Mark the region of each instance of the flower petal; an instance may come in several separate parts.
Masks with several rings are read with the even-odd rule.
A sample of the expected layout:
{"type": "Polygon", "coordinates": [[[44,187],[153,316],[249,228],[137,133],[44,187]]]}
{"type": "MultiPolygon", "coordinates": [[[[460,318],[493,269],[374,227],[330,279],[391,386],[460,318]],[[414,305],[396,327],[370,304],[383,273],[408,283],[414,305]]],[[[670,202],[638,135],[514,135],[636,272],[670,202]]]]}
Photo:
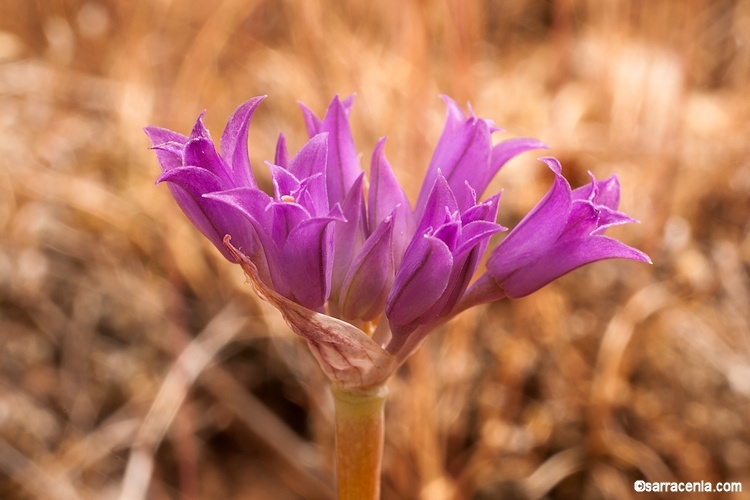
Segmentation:
{"type": "Polygon", "coordinates": [[[396,273],[393,286],[386,305],[386,314],[389,320],[394,336],[407,334],[413,322],[430,309],[443,293],[447,287],[452,268],[453,260],[450,250],[444,242],[439,239],[426,235],[422,235],[415,238],[407,249],[403,259],[396,273]]]}
{"type": "Polygon", "coordinates": [[[594,236],[563,241],[551,247],[534,261],[527,264],[515,270],[497,283],[509,298],[519,298],[530,294],[563,275],[583,265],[606,259],[621,258],[651,263],[650,258],[646,254],[612,238],[604,236],[594,236]]]}
{"type": "Polygon", "coordinates": [[[385,138],[381,138],[378,142],[372,156],[368,197],[368,233],[374,232],[381,222],[393,214],[393,247],[396,266],[399,262],[414,232],[414,219],[408,199],[393,172],[385,156],[384,150],[385,138]]]}
{"type": "Polygon", "coordinates": [[[335,254],[332,275],[332,292],[334,297],[338,297],[339,291],[355,255],[365,242],[365,206],[363,192],[364,173],[362,173],[348,193],[343,206],[343,220],[337,221],[335,228],[335,254]]]}
{"type": "Polygon", "coordinates": [[[335,97],[332,101],[320,126],[320,132],[329,132],[328,152],[327,181],[329,202],[331,206],[337,203],[342,203],[347,193],[361,172],[359,165],[358,157],[349,125],[347,109],[351,107],[350,100],[348,106],[335,97]]]}
{"type": "Polygon", "coordinates": [[[226,258],[232,260],[222,242],[224,235],[233,234],[238,242],[250,255],[254,250],[254,242],[252,228],[243,223],[243,218],[217,201],[205,198],[204,194],[222,190],[222,186],[219,178],[210,171],[197,167],[190,166],[173,168],[165,172],[158,178],[157,182],[167,182],[173,197],[192,224],[198,228],[222,253],[226,258]]]}
{"type": "Polygon", "coordinates": [[[234,182],[230,168],[217,152],[213,143],[210,138],[200,137],[195,138],[191,138],[185,146],[184,155],[184,164],[190,166],[196,166],[210,171],[220,178],[225,189],[233,187],[239,187],[234,182]]]}
{"type": "Polygon", "coordinates": [[[287,149],[285,136],[280,132],[277,142],[275,152],[274,160],[274,164],[278,165],[286,169],[290,168],[289,167],[289,154],[287,149]]]}
{"type": "Polygon", "coordinates": [[[220,140],[221,155],[231,168],[233,181],[235,186],[257,187],[251,168],[248,153],[248,131],[251,118],[260,103],[264,100],[266,96],[258,96],[250,99],[238,107],[230,117],[220,140]]]}
{"type": "Polygon", "coordinates": [[[188,140],[187,136],[165,129],[151,126],[143,128],[152,144],[152,148],[154,149],[162,171],[182,166],[183,153],[184,147],[188,140]]]}
{"type": "Polygon", "coordinates": [[[370,321],[379,316],[383,310],[394,279],[394,262],[391,241],[394,224],[394,218],[390,215],[380,224],[376,230],[367,240],[354,259],[342,284],[339,305],[339,309],[344,319],[370,321]]]}
{"type": "Polygon", "coordinates": [[[473,117],[467,119],[460,125],[456,123],[456,111],[450,111],[449,105],[449,112],[444,131],[435,150],[421,189],[416,208],[416,214],[420,215],[428,202],[429,190],[440,173],[445,177],[453,192],[459,206],[464,206],[464,198],[466,194],[464,188],[465,182],[476,188],[483,180],[489,167],[491,148],[490,130],[487,121],[473,117]]]}
{"type": "Polygon", "coordinates": [[[277,165],[266,163],[271,173],[272,182],[274,189],[274,198],[279,201],[283,196],[287,196],[299,189],[300,185],[300,181],[293,173],[286,169],[277,165]]]}
{"type": "MultiPolygon", "coordinates": [[[[255,249],[239,246],[243,253],[251,257],[259,269],[263,280],[274,287],[281,295],[291,296],[291,287],[287,281],[287,276],[284,272],[284,263],[281,251],[282,246],[285,242],[285,238],[274,239],[274,230],[278,230],[279,216],[273,206],[274,200],[259,189],[242,187],[220,192],[206,194],[203,198],[222,203],[227,211],[234,211],[243,217],[243,226],[249,225],[254,229],[255,235],[260,244],[259,248],[255,249]]],[[[229,231],[225,233],[234,236],[234,232],[229,231]]]]}
{"type": "Polygon", "coordinates": [[[424,208],[423,213],[416,232],[416,235],[423,234],[430,228],[436,228],[444,224],[449,216],[458,211],[458,205],[453,192],[444,177],[438,173],[431,191],[424,208]]]}
{"type": "Polygon", "coordinates": [[[148,126],[143,129],[152,143],[152,146],[156,146],[168,142],[175,142],[183,145],[187,143],[188,137],[182,134],[163,128],[152,126],[148,126]]]}
{"type": "Polygon", "coordinates": [[[329,147],[328,144],[329,133],[323,132],[312,137],[300,150],[291,161],[289,165],[289,169],[297,178],[302,179],[320,173],[325,174],[327,169],[327,161],[329,147]]]}
{"type": "Polygon", "coordinates": [[[566,179],[562,176],[560,163],[555,158],[541,158],[555,174],[555,179],[552,187],[546,195],[524,218],[492,252],[487,263],[488,272],[496,279],[500,280],[514,270],[535,259],[542,252],[553,245],[566,227],[571,208],[571,189],[566,179]]]}
{"type": "Polygon", "coordinates": [[[320,310],[328,298],[331,288],[331,272],[333,260],[333,227],[329,225],[337,219],[333,217],[309,219],[300,223],[291,231],[282,251],[284,266],[283,272],[289,277],[287,281],[291,286],[291,299],[310,309],[320,310]]]}
{"type": "Polygon", "coordinates": [[[298,106],[299,105],[303,114],[304,119],[309,137],[316,135],[321,132],[321,120],[306,106],[300,102],[298,102],[298,106]]]}

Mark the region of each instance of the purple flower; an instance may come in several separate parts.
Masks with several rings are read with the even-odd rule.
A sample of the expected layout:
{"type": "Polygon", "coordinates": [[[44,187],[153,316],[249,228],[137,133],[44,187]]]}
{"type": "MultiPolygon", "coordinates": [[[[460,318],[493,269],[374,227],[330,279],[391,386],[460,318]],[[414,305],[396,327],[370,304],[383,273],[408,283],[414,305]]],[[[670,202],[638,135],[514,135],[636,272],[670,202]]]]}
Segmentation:
{"type": "Polygon", "coordinates": [[[167,182],[174,198],[187,217],[227,258],[232,259],[222,242],[224,235],[230,233],[249,255],[254,249],[252,229],[243,223],[241,215],[226,209],[222,203],[204,198],[204,194],[240,187],[257,187],[248,158],[248,130],[251,117],[264,97],[255,97],[242,104],[231,117],[221,138],[221,155],[216,151],[213,141],[200,116],[189,137],[159,127],[147,127],[145,131],[151,141],[163,172],[156,182],[167,182]]]}
{"type": "Polygon", "coordinates": [[[487,261],[487,273],[478,279],[466,297],[476,294],[495,299],[502,296],[517,298],[528,295],[561,276],[581,266],[603,259],[621,258],[651,263],[647,255],[603,234],[609,227],[636,221],[618,210],[620,194],[620,187],[616,175],[598,182],[591,173],[592,183],[573,190],[561,172],[561,166],[555,158],[541,158],[555,174],[555,180],[551,189],[539,203],[493,251],[487,261]]]}
{"type": "Polygon", "coordinates": [[[257,186],[247,155],[248,123],[262,96],[242,104],[230,119],[217,152],[200,116],[189,138],[154,126],[146,129],[163,170],[158,182],[167,182],[177,203],[190,220],[231,261],[240,263],[259,295],[279,309],[292,329],[306,339],[325,372],[342,387],[357,389],[382,383],[434,328],[469,306],[502,298],[524,296],[581,265],[611,257],[649,261],[646,255],[602,234],[608,227],[634,221],[619,211],[619,185],[615,176],[572,191],[556,159],[543,158],[556,175],[551,191],[490,254],[486,272],[470,285],[493,235],[506,229],[496,222],[500,193],[482,197],[493,177],[514,155],[547,146],[534,139],[510,139],[493,146],[491,136],[499,130],[488,120],[465,114],[454,101],[444,97],[448,110],[446,121],[413,210],[385,156],[385,139],[379,140],[371,157],[369,179],[361,168],[348,121],[354,99],[334,98],[322,120],[302,105],[310,140],[290,159],[284,136],[280,134],[273,163],[268,163],[274,193],[266,193],[257,186]]]}

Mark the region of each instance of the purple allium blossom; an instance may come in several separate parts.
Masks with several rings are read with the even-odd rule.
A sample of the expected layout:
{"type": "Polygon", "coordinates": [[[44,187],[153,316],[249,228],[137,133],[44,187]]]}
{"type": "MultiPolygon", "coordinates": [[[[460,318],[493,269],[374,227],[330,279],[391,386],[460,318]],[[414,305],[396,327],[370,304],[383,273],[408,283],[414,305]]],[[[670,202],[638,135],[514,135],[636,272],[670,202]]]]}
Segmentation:
{"type": "Polygon", "coordinates": [[[645,254],[603,234],[608,227],[635,221],[619,211],[619,184],[615,176],[573,190],[562,175],[560,164],[554,158],[542,158],[556,176],[551,190],[489,255],[485,272],[471,283],[493,235],[507,229],[496,222],[500,193],[483,198],[484,191],[501,167],[519,153],[547,147],[535,139],[510,139],[492,146],[491,134],[500,130],[489,120],[465,114],[455,102],[445,97],[448,110],[445,125],[413,209],[384,155],[385,139],[379,140],[372,155],[369,178],[361,168],[348,121],[354,99],[334,98],[322,120],[302,105],[309,141],[290,159],[284,136],[280,134],[273,163],[268,162],[274,193],[263,192],[257,185],[248,158],[248,122],[263,97],[256,97],[241,105],[230,118],[217,150],[200,116],[189,137],[153,126],[146,129],[163,171],[157,182],[167,182],[177,203],[193,224],[230,260],[241,265],[258,293],[280,310],[293,330],[305,338],[327,375],[343,386],[359,388],[383,382],[435,327],[470,306],[507,297],[523,297],[581,265],[604,259],[621,258],[650,262],[645,254]]]}

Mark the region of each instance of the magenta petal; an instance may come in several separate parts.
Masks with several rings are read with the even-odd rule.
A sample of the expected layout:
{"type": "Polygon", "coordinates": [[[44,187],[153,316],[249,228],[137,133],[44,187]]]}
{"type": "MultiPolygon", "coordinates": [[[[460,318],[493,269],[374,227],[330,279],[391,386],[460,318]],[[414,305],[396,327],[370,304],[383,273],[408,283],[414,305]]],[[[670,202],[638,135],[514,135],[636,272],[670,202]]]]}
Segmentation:
{"type": "Polygon", "coordinates": [[[290,162],[289,169],[297,178],[302,179],[320,173],[325,174],[327,167],[328,147],[329,134],[324,132],[313,136],[300,150],[290,162]]]}
{"type": "Polygon", "coordinates": [[[599,206],[599,216],[598,227],[591,235],[599,235],[604,233],[607,229],[611,227],[628,223],[637,223],[638,221],[624,213],[610,209],[605,206],[599,206]]]}
{"type": "Polygon", "coordinates": [[[228,209],[236,210],[241,213],[255,225],[259,233],[267,235],[271,234],[273,220],[273,214],[268,209],[269,205],[273,202],[273,199],[263,192],[255,188],[241,187],[219,192],[215,192],[204,195],[204,198],[220,201],[226,205],[228,209]]]}
{"type": "Polygon", "coordinates": [[[275,151],[274,162],[273,163],[286,169],[290,168],[289,167],[289,154],[287,149],[285,136],[281,132],[278,137],[275,151]]]}
{"type": "Polygon", "coordinates": [[[331,286],[331,271],[333,260],[333,227],[329,225],[336,219],[330,218],[317,218],[307,220],[301,223],[291,231],[282,252],[284,265],[284,273],[289,277],[288,281],[293,289],[291,299],[312,310],[320,310],[328,298],[331,286]]]}
{"type": "Polygon", "coordinates": [[[258,106],[266,96],[259,96],[251,99],[239,106],[230,117],[220,140],[221,155],[230,166],[235,186],[257,187],[251,168],[248,153],[248,131],[251,118],[258,106]]]}
{"type": "Polygon", "coordinates": [[[271,214],[272,220],[272,225],[271,236],[276,245],[282,248],[293,230],[303,222],[310,219],[310,213],[297,203],[279,202],[274,201],[269,204],[266,210],[271,214]]]}
{"type": "Polygon", "coordinates": [[[453,192],[459,206],[465,206],[464,199],[466,192],[464,188],[466,181],[473,187],[481,182],[489,165],[491,146],[490,131],[486,121],[475,118],[469,118],[462,124],[449,133],[447,131],[450,123],[446,122],[446,128],[435,150],[426,175],[417,203],[416,214],[421,215],[429,197],[428,192],[437,177],[441,174],[445,177],[453,192]]]}
{"type": "Polygon", "coordinates": [[[148,126],[143,129],[150,140],[153,146],[169,142],[175,142],[183,145],[187,143],[188,137],[182,134],[163,128],[152,126],[148,126]]]}
{"type": "Polygon", "coordinates": [[[368,198],[368,230],[371,234],[381,223],[386,218],[393,214],[393,247],[396,264],[398,264],[414,232],[415,225],[409,201],[394,174],[385,156],[384,150],[385,138],[381,138],[378,142],[373,153],[372,157],[368,198]]]}
{"type": "Polygon", "coordinates": [[[370,231],[374,231],[376,227],[398,207],[400,212],[410,211],[409,201],[394,174],[390,165],[385,156],[384,148],[385,144],[385,138],[380,138],[373,152],[371,164],[369,193],[368,194],[368,224],[370,231]]]}
{"type": "Polygon", "coordinates": [[[417,236],[407,250],[396,274],[393,287],[386,304],[386,313],[395,336],[400,328],[406,326],[416,320],[433,306],[447,287],[451,272],[453,260],[450,250],[442,240],[428,236],[417,236]]]}
{"type": "Polygon", "coordinates": [[[270,171],[272,179],[272,183],[274,188],[274,198],[278,200],[283,196],[287,196],[298,190],[300,186],[300,182],[296,176],[288,170],[282,167],[268,163],[267,165],[270,171]]]}
{"type": "Polygon", "coordinates": [[[566,227],[571,208],[571,189],[566,179],[562,176],[559,162],[553,158],[541,158],[555,172],[555,178],[553,186],[543,199],[524,218],[492,252],[487,263],[488,270],[497,278],[506,275],[536,257],[541,249],[545,249],[553,245],[566,227]]]}
{"type": "Polygon", "coordinates": [[[151,126],[143,128],[152,144],[153,149],[154,149],[161,167],[162,171],[178,167],[184,165],[182,160],[184,147],[188,140],[187,136],[165,129],[151,126]]]}
{"type": "Polygon", "coordinates": [[[234,184],[231,169],[221,157],[216,150],[212,141],[207,138],[200,137],[189,140],[185,147],[184,154],[184,164],[190,166],[197,166],[210,171],[219,177],[226,188],[235,187],[241,187],[234,184]]]}
{"type": "Polygon", "coordinates": [[[612,210],[617,210],[620,202],[620,187],[619,180],[615,174],[607,179],[600,181],[596,181],[597,189],[597,194],[593,201],[597,204],[605,206],[612,210]]]}
{"type": "Polygon", "coordinates": [[[519,298],[530,294],[563,275],[581,266],[604,259],[622,258],[650,263],[649,256],[612,238],[604,236],[594,236],[563,241],[551,247],[536,260],[514,271],[498,283],[508,297],[513,298],[519,298]]]}
{"type": "Polygon", "coordinates": [[[583,200],[574,200],[571,205],[570,213],[568,219],[565,229],[558,237],[558,241],[588,236],[592,234],[597,228],[599,220],[599,210],[593,203],[583,200]]]}
{"type": "MultiPolygon", "coordinates": [[[[287,276],[283,273],[284,265],[280,249],[285,241],[280,244],[274,238],[274,230],[278,229],[274,223],[278,221],[279,217],[273,209],[273,199],[263,192],[254,188],[241,187],[221,192],[206,194],[203,198],[213,200],[224,205],[226,211],[230,212],[234,211],[242,217],[243,227],[248,225],[254,228],[255,234],[261,245],[257,252],[253,252],[251,248],[242,247],[243,253],[253,258],[260,270],[263,278],[267,283],[272,284],[277,291],[285,296],[291,295],[290,287],[287,282],[287,276]]],[[[233,232],[229,231],[225,233],[234,236],[233,232]]]]}
{"type": "Polygon", "coordinates": [[[490,237],[495,234],[504,230],[505,228],[493,222],[485,221],[474,221],[462,227],[462,238],[460,243],[453,252],[456,255],[463,253],[474,247],[482,242],[489,242],[490,237]]]}
{"type": "Polygon", "coordinates": [[[306,106],[300,102],[298,102],[298,106],[299,105],[303,114],[304,119],[309,137],[316,135],[321,132],[321,120],[306,106]]]}
{"type": "Polygon", "coordinates": [[[370,321],[378,317],[383,311],[394,277],[394,263],[391,245],[391,237],[393,230],[393,217],[387,217],[365,243],[355,258],[342,284],[339,304],[339,308],[344,319],[370,321]]]}
{"type": "Polygon", "coordinates": [[[235,237],[238,244],[243,246],[248,253],[253,253],[253,241],[252,228],[244,223],[241,216],[217,201],[205,198],[204,194],[222,190],[221,181],[213,173],[201,168],[188,166],[171,169],[164,173],[158,178],[157,182],[167,182],[174,198],[189,220],[229,259],[232,259],[223,244],[223,237],[227,234],[231,234],[235,237]]]}
{"type": "MultiPolygon", "coordinates": [[[[462,224],[465,226],[472,222],[480,220],[491,222],[496,222],[499,204],[499,199],[502,193],[497,193],[478,205],[473,206],[461,213],[461,218],[462,224]]],[[[503,231],[507,229],[501,226],[499,226],[503,231]]]]}
{"type": "Polygon", "coordinates": [[[326,180],[327,178],[328,194],[330,205],[343,202],[347,193],[361,172],[357,155],[348,120],[348,114],[346,106],[336,97],[332,101],[320,126],[320,132],[329,132],[328,145],[329,150],[326,180]]]}
{"type": "Polygon", "coordinates": [[[173,142],[167,142],[152,147],[157,156],[162,172],[183,166],[184,145],[173,142]]]}
{"type": "Polygon", "coordinates": [[[203,121],[205,111],[201,113],[196,121],[189,137],[190,140],[202,138],[213,142],[210,134],[203,121]]]}
{"type": "Polygon", "coordinates": [[[424,207],[423,213],[416,232],[417,235],[422,234],[430,228],[436,228],[443,224],[450,215],[458,211],[458,205],[453,192],[445,179],[442,175],[438,175],[435,180],[434,184],[424,207]]]}
{"type": "Polygon", "coordinates": [[[334,296],[337,296],[344,279],[355,255],[365,242],[365,207],[363,193],[364,172],[362,173],[348,193],[343,205],[343,220],[337,221],[335,227],[335,253],[332,276],[332,288],[334,296]]]}

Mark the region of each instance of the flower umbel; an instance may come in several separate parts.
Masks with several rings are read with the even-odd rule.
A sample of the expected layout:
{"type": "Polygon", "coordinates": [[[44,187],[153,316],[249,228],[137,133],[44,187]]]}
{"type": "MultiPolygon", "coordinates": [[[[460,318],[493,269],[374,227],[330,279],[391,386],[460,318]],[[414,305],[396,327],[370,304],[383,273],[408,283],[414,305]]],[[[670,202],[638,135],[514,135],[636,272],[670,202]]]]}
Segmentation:
{"type": "Polygon", "coordinates": [[[231,261],[241,265],[259,295],[279,309],[292,329],[306,339],[325,372],[337,386],[356,393],[381,385],[433,329],[466,308],[498,299],[524,297],[577,267],[603,259],[620,258],[651,262],[645,254],[603,234],[609,227],[635,221],[619,210],[619,183],[615,176],[572,190],[555,158],[542,158],[556,176],[551,190],[489,255],[486,271],[471,283],[493,235],[507,229],[496,222],[500,195],[482,196],[495,174],[517,154],[547,147],[536,139],[511,139],[492,145],[491,135],[499,130],[491,121],[465,114],[455,102],[445,97],[448,110],[445,125],[413,209],[385,156],[385,139],[379,141],[372,156],[368,180],[360,165],[348,121],[354,99],[334,98],[322,120],[302,106],[310,140],[290,159],[283,134],[279,136],[274,161],[267,163],[273,184],[273,194],[259,189],[248,159],[248,128],[251,117],[264,97],[256,97],[241,105],[230,118],[217,151],[200,115],[189,137],[153,126],[146,129],[163,171],[157,182],[167,182],[175,199],[190,221],[231,261]]]}

